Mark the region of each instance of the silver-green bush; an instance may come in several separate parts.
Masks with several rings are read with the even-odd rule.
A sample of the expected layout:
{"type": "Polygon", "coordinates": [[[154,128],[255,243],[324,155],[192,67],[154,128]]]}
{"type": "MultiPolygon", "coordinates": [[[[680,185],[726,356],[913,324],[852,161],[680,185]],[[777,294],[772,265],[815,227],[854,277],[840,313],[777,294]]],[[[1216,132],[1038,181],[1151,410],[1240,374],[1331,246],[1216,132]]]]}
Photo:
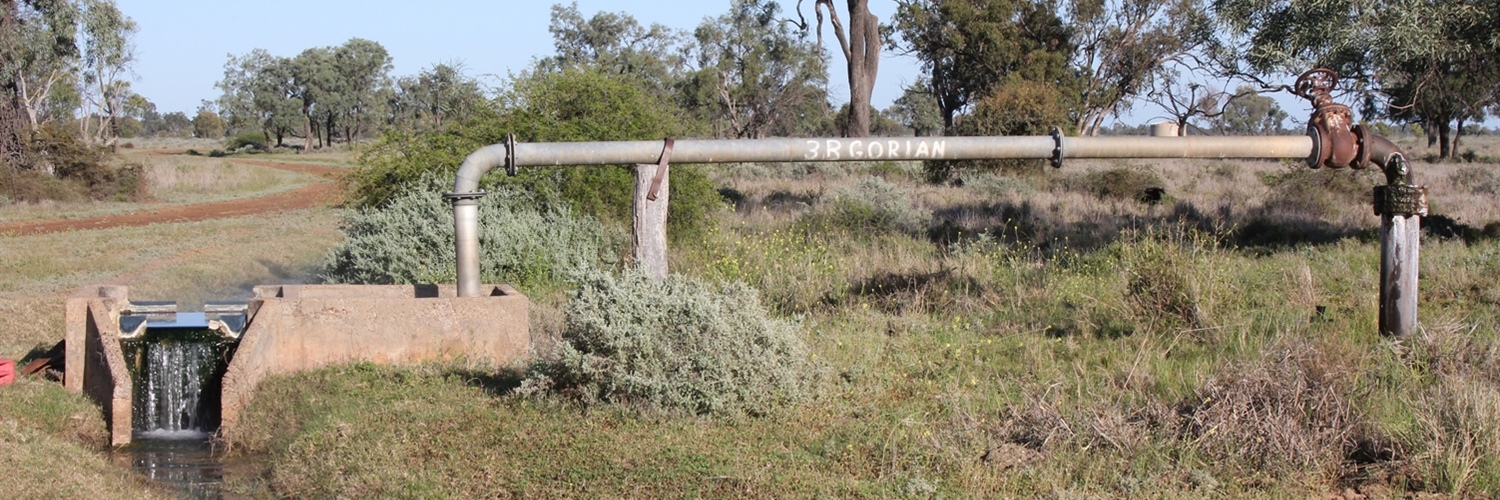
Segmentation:
{"type": "MultiPolygon", "coordinates": [[[[394,196],[386,206],[361,208],[347,213],[341,226],[348,239],[326,257],[322,277],[324,282],[370,284],[451,283],[456,279],[452,206],[440,195],[448,188],[444,180],[431,175],[394,196]]],[[[520,286],[549,286],[569,282],[589,270],[612,267],[623,244],[623,235],[586,216],[573,215],[565,209],[540,209],[529,204],[526,196],[509,188],[495,187],[480,202],[480,227],[482,278],[486,283],[508,283],[520,286]]]]}
{"type": "Polygon", "coordinates": [[[662,410],[719,415],[763,415],[775,408],[805,399],[817,372],[794,322],[773,318],[759,300],[756,291],[741,283],[712,285],[679,275],[658,282],[632,270],[620,275],[604,272],[593,272],[573,294],[565,310],[565,329],[555,353],[534,364],[519,392],[533,396],[553,391],[586,403],[618,403],[662,410]]]}

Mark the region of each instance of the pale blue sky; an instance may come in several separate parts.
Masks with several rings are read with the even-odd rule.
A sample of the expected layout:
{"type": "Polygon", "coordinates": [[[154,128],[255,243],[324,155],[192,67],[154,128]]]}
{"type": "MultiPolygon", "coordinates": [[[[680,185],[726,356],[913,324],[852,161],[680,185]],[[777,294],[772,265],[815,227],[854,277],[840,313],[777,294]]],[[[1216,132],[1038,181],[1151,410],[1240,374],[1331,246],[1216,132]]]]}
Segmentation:
{"type": "MultiPolygon", "coordinates": [[[[552,54],[552,39],[547,30],[551,5],[565,1],[439,1],[417,2],[330,0],[305,1],[265,0],[242,2],[210,1],[117,0],[120,9],[140,25],[136,38],[135,91],[157,104],[159,112],[194,111],[201,100],[218,98],[219,92],[213,85],[223,77],[223,67],[229,54],[241,55],[259,47],[279,56],[293,56],[310,47],[339,45],[355,36],[380,42],[393,55],[393,76],[411,75],[436,62],[462,61],[473,76],[496,75],[485,82],[496,86],[507,73],[524,69],[535,58],[552,54]]],[[[579,9],[587,17],[598,11],[627,12],[643,24],[657,23],[689,32],[708,17],[716,17],[728,11],[729,0],[707,1],[665,0],[642,2],[579,0],[579,9]]],[[[917,62],[913,58],[884,53],[872,104],[883,109],[918,75],[917,62]]],[[[847,102],[848,94],[842,56],[830,58],[830,92],[835,103],[847,102]]],[[[897,4],[890,0],[872,0],[871,10],[882,19],[889,19],[897,4]]],[[[780,0],[785,14],[792,15],[796,0],[780,0]]],[[[829,50],[836,42],[830,33],[825,33],[829,50]]],[[[810,0],[803,10],[811,18],[810,0]]]]}

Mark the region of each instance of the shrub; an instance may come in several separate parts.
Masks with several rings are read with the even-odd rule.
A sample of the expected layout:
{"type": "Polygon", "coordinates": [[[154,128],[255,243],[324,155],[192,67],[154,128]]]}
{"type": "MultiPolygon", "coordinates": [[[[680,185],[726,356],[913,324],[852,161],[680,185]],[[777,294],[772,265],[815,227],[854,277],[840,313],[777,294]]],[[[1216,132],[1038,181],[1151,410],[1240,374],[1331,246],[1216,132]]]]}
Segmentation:
{"type": "Polygon", "coordinates": [[[554,355],[534,364],[521,390],[523,394],[561,393],[588,404],[597,402],[636,405],[653,409],[715,415],[763,415],[778,407],[806,399],[816,371],[795,323],[771,317],[753,289],[737,281],[713,286],[679,274],[657,282],[634,270],[618,275],[606,272],[592,272],[572,295],[565,311],[563,338],[554,355]]]}
{"type": "Polygon", "coordinates": [[[1477,195],[1500,195],[1500,174],[1495,171],[1493,166],[1468,165],[1459,168],[1453,173],[1451,179],[1455,186],[1461,189],[1465,189],[1477,195]]]}
{"type": "MultiPolygon", "coordinates": [[[[349,212],[342,225],[348,239],[325,259],[322,277],[325,282],[375,284],[452,283],[456,275],[452,209],[440,193],[448,188],[444,179],[430,175],[423,183],[413,185],[381,207],[366,207],[349,212]]],[[[538,209],[526,203],[526,198],[514,190],[496,186],[480,203],[480,229],[482,278],[485,282],[548,287],[571,281],[591,269],[610,266],[617,261],[616,255],[624,239],[617,231],[608,231],[593,218],[573,215],[565,208],[538,209]]]]}
{"type": "Polygon", "coordinates": [[[87,144],[70,129],[52,126],[41,127],[32,140],[22,162],[35,175],[13,176],[11,188],[18,200],[34,201],[43,199],[72,200],[85,196],[97,200],[134,200],[146,196],[143,169],[139,165],[115,166],[110,163],[111,156],[107,149],[87,144]],[[52,175],[45,174],[46,169],[51,169],[52,175]]]}
{"type": "Polygon", "coordinates": [[[814,224],[823,224],[831,228],[845,229],[856,233],[901,232],[913,235],[921,235],[932,218],[930,211],[914,206],[906,190],[879,177],[869,177],[854,185],[840,189],[825,203],[816,210],[805,216],[807,222],[814,224]]]}
{"type": "Polygon", "coordinates": [[[1215,267],[1210,260],[1218,251],[1218,241],[1214,235],[1180,225],[1169,229],[1150,229],[1143,232],[1131,232],[1124,235],[1118,244],[1120,261],[1125,275],[1125,295],[1139,322],[1159,327],[1200,329],[1208,325],[1206,302],[1202,290],[1215,288],[1215,283],[1209,282],[1213,275],[1203,270],[1215,267]]]}
{"type": "Polygon", "coordinates": [[[1152,203],[1159,202],[1164,183],[1154,170],[1144,166],[1118,166],[1108,169],[1092,171],[1069,182],[1065,181],[1065,187],[1071,190],[1086,192],[1102,200],[1133,200],[1152,203]]]}
{"type": "Polygon", "coordinates": [[[991,198],[1006,198],[1012,196],[1027,195],[1036,191],[1035,185],[1029,180],[1018,176],[990,173],[970,173],[963,175],[960,179],[965,187],[982,193],[991,198]]]}
{"type": "Polygon", "coordinates": [[[226,146],[226,150],[231,151],[239,151],[243,150],[258,151],[264,151],[268,149],[266,137],[262,132],[242,132],[228,139],[226,146]]]}

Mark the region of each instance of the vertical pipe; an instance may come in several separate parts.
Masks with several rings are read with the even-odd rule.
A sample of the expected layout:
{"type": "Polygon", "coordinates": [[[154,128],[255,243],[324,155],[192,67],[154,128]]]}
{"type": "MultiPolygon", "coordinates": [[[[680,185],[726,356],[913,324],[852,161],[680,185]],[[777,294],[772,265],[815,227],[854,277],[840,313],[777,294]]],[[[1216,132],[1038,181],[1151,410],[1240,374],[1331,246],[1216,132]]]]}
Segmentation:
{"type": "Polygon", "coordinates": [[[456,258],[458,297],[476,297],[480,295],[480,264],[478,226],[478,210],[479,200],[474,198],[453,198],[453,205],[455,225],[456,258]]]}
{"type": "Polygon", "coordinates": [[[1420,235],[1420,217],[1416,215],[1384,214],[1382,218],[1381,239],[1380,330],[1382,334],[1400,337],[1408,335],[1414,331],[1416,325],[1420,235]]]}

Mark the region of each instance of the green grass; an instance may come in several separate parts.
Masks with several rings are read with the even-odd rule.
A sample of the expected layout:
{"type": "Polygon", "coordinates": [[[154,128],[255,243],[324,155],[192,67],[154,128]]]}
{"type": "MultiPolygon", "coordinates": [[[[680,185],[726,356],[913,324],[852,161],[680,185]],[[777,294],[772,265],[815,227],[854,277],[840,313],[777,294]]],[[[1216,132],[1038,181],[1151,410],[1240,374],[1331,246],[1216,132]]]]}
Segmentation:
{"type": "Polygon", "coordinates": [[[498,491],[521,496],[1030,496],[1034,495],[1304,497],[1351,488],[1394,495],[1407,490],[1470,495],[1493,494],[1500,464],[1479,454],[1500,416],[1481,412],[1500,392],[1482,353],[1500,343],[1494,321],[1500,305],[1494,298],[1497,243],[1430,242],[1424,250],[1423,318],[1432,339],[1393,343],[1374,334],[1377,243],[1348,239],[1333,244],[1268,250],[1225,247],[1221,236],[1173,225],[1129,233],[1107,246],[1087,251],[985,240],[945,248],[899,233],[851,235],[834,230],[810,231],[797,218],[744,215],[725,221],[704,246],[677,252],[677,271],[756,284],[782,314],[799,315],[814,356],[832,371],[812,401],[765,418],[715,419],[676,417],[623,407],[593,407],[516,397],[507,391],[513,381],[442,367],[400,369],[353,366],[273,381],[252,406],[244,448],[273,454],[272,490],[282,495],[422,495],[462,497],[498,491]],[[1458,335],[1472,341],[1434,355],[1439,365],[1459,367],[1437,378],[1410,352],[1458,335]],[[1357,458],[1361,445],[1373,449],[1377,459],[1357,458]]]}
{"type": "Polygon", "coordinates": [[[7,472],[0,475],[0,491],[12,498],[155,498],[166,496],[129,470],[104,460],[98,450],[108,442],[105,425],[97,407],[84,397],[67,392],[59,384],[21,379],[15,385],[0,388],[0,466],[7,472]]]}

